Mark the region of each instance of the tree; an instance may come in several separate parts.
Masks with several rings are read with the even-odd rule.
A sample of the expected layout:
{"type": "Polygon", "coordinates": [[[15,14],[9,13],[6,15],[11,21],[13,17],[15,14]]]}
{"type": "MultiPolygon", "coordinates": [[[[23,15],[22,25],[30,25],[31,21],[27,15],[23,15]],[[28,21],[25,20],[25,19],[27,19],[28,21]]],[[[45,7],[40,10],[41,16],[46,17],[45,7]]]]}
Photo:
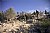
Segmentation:
{"type": "Polygon", "coordinates": [[[0,21],[2,21],[2,13],[0,11],[0,21]]]}
{"type": "Polygon", "coordinates": [[[8,19],[14,18],[16,15],[13,9],[14,8],[8,8],[10,9],[6,10],[5,15],[7,18],[8,19]]]}
{"type": "Polygon", "coordinates": [[[19,14],[19,12],[16,13],[19,14]]]}
{"type": "Polygon", "coordinates": [[[45,9],[45,14],[47,14],[47,11],[45,9]]]}
{"type": "Polygon", "coordinates": [[[36,13],[35,12],[31,13],[35,15],[36,13]]]}
{"type": "Polygon", "coordinates": [[[7,18],[4,16],[4,12],[2,12],[4,11],[0,12],[0,21],[3,22],[5,22],[3,21],[7,18]]]}
{"type": "Polygon", "coordinates": [[[37,20],[38,18],[38,14],[40,13],[36,10],[37,20]]]}

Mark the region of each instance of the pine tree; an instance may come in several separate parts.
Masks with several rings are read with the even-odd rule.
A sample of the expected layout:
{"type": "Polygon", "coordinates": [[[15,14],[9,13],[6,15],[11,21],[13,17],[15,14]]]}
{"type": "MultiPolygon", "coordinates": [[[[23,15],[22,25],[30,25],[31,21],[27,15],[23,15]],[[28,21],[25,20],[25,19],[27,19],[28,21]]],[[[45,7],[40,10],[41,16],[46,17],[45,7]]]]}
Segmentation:
{"type": "Polygon", "coordinates": [[[12,9],[14,8],[8,8],[10,9],[6,10],[5,15],[7,18],[8,19],[14,18],[16,15],[14,10],[12,9]]]}
{"type": "Polygon", "coordinates": [[[38,18],[38,14],[40,13],[36,10],[37,20],[38,18]]]}

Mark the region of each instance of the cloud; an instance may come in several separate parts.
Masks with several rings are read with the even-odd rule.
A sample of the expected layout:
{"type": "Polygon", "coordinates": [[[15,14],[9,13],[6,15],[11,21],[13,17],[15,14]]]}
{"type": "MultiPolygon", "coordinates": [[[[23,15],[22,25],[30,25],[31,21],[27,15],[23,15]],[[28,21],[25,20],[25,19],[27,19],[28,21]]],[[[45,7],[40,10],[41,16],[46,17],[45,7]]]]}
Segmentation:
{"type": "Polygon", "coordinates": [[[49,11],[49,7],[46,7],[45,10],[49,11]]]}
{"type": "Polygon", "coordinates": [[[50,8],[46,7],[45,9],[48,10],[50,8]]]}
{"type": "Polygon", "coordinates": [[[32,13],[36,10],[28,10],[27,13],[32,13]]]}

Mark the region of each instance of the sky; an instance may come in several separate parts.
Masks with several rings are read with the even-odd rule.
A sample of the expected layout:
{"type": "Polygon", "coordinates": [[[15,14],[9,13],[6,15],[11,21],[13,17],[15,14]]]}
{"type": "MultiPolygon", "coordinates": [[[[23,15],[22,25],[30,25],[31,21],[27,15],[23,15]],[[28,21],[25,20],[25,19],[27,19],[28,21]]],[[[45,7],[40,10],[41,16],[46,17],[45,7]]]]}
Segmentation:
{"type": "Polygon", "coordinates": [[[39,10],[44,11],[45,10],[50,11],[50,0],[0,0],[0,11],[5,11],[10,8],[12,7],[15,11],[19,12],[23,11],[28,12],[32,11],[31,12],[35,10],[39,10]]]}

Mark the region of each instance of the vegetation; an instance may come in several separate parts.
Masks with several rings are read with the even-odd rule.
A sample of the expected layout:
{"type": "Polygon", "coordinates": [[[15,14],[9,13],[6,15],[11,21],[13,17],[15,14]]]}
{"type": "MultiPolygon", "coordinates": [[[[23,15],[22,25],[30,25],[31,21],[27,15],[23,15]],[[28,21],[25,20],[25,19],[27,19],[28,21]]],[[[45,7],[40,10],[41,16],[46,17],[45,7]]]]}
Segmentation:
{"type": "MultiPolygon", "coordinates": [[[[44,18],[38,19],[39,11],[36,10],[36,12],[34,12],[32,14],[27,13],[27,14],[24,14],[24,12],[21,13],[18,17],[18,20],[26,21],[27,22],[28,19],[34,19],[32,18],[32,15],[34,16],[34,15],[37,16],[37,19],[38,19],[38,23],[39,21],[42,22],[41,26],[39,24],[37,24],[37,26],[34,27],[34,26],[30,26],[29,29],[24,29],[25,31],[24,32],[32,31],[33,32],[33,30],[35,31],[37,30],[37,31],[40,30],[40,28],[42,29],[45,29],[45,28],[48,29],[48,26],[50,26],[50,18],[48,18],[47,19],[43,17],[44,18]],[[41,27],[39,28],[39,26],[41,27]],[[21,14],[23,14],[21,15],[21,14]],[[33,29],[33,28],[35,28],[33,29]],[[37,27],[38,27],[38,28],[37,27]],[[34,29],[35,29],[35,30],[34,29]]],[[[16,13],[14,11],[13,8],[9,8],[8,10],[6,10],[6,12],[3,12],[4,11],[0,12],[0,20],[1,22],[4,22],[4,20],[8,20],[9,19],[15,18],[17,16],[16,13]]],[[[50,14],[45,10],[45,14],[50,14]]],[[[17,14],[19,14],[18,11],[17,14]]],[[[39,32],[40,33],[41,31],[39,32]]],[[[45,30],[44,31],[45,31],[45,30]]]]}
{"type": "Polygon", "coordinates": [[[6,9],[5,15],[7,18],[8,19],[14,18],[16,15],[13,9],[11,8],[7,10],[6,9]]]}
{"type": "Polygon", "coordinates": [[[36,10],[37,20],[38,18],[38,14],[40,13],[36,10]]]}
{"type": "Polygon", "coordinates": [[[42,22],[42,26],[46,27],[49,26],[50,26],[50,19],[45,19],[40,22],[42,22]]]}
{"type": "Polygon", "coordinates": [[[6,10],[6,12],[2,12],[4,11],[0,12],[0,21],[3,22],[5,21],[3,20],[7,20],[15,17],[16,15],[16,14],[12,8],[8,8],[10,9],[6,10]]]}
{"type": "Polygon", "coordinates": [[[1,12],[0,13],[0,21],[3,22],[4,22],[4,21],[6,18],[4,15],[3,11],[1,12]]]}

